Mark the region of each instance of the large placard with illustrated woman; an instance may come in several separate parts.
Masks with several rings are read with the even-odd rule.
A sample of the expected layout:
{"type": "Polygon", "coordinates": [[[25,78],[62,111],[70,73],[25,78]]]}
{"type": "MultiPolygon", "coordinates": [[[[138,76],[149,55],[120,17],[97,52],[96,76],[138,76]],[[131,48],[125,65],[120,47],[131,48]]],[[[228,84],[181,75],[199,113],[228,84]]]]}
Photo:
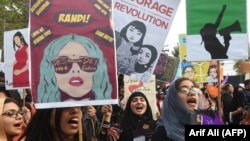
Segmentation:
{"type": "Polygon", "coordinates": [[[117,51],[116,50],[117,62],[117,71],[138,80],[145,82],[149,82],[154,70],[170,28],[173,20],[175,16],[180,0],[150,0],[152,1],[144,0],[128,0],[124,1],[118,0],[113,0],[114,26],[116,43],[115,43],[117,51]]]}
{"type": "Polygon", "coordinates": [[[30,32],[31,50],[32,82],[32,94],[37,108],[62,107],[110,104],[117,103],[117,92],[115,60],[115,53],[113,31],[110,23],[111,15],[111,0],[76,0],[72,1],[64,0],[46,0],[42,1],[38,0],[31,0],[30,5],[30,32]]]}

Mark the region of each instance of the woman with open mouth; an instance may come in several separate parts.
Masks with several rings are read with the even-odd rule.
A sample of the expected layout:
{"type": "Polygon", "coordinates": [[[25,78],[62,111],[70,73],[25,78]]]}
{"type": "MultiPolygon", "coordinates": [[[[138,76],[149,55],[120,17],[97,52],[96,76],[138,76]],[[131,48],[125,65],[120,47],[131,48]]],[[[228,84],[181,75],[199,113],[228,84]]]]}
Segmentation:
{"type": "Polygon", "coordinates": [[[137,141],[135,140],[142,141],[147,141],[151,139],[155,128],[155,121],[153,118],[152,111],[150,105],[146,96],[141,92],[133,92],[130,96],[127,102],[122,123],[122,130],[121,135],[118,141],[137,141]]]}
{"type": "Polygon", "coordinates": [[[197,112],[198,108],[199,99],[199,95],[201,92],[196,83],[188,78],[181,78],[177,79],[173,82],[172,82],[165,97],[163,105],[163,111],[161,116],[157,122],[157,125],[156,130],[153,136],[152,141],[160,141],[158,140],[165,141],[184,141],[185,139],[185,125],[202,124],[199,122],[201,122],[197,112]]]}
{"type": "Polygon", "coordinates": [[[0,98],[0,137],[0,141],[13,141],[13,139],[17,136],[21,135],[23,130],[23,113],[17,101],[11,98],[0,98]]]}
{"type": "Polygon", "coordinates": [[[81,119],[79,119],[79,114],[82,114],[80,108],[78,107],[66,107],[64,108],[57,108],[39,109],[38,108],[36,112],[29,123],[24,133],[21,138],[25,141],[79,141],[79,128],[80,130],[78,123],[81,119]]]}

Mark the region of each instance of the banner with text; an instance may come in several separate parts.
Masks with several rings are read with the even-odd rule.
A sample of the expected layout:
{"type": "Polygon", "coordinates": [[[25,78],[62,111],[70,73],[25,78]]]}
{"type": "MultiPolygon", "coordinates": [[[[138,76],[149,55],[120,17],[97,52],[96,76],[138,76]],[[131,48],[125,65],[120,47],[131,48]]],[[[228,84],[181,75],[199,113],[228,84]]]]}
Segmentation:
{"type": "Polygon", "coordinates": [[[165,0],[139,1],[129,0],[125,1],[119,0],[113,0],[113,18],[115,33],[116,42],[117,70],[121,73],[131,77],[135,79],[140,80],[144,82],[149,82],[154,70],[169,31],[173,20],[177,10],[180,0],[165,0]]]}
{"type": "Polygon", "coordinates": [[[64,0],[46,0],[42,1],[38,0],[31,0],[30,7],[30,28],[32,79],[32,92],[34,99],[37,108],[62,107],[110,104],[117,104],[117,75],[115,64],[115,54],[113,30],[110,23],[112,7],[111,0],[76,0],[72,1],[64,0]]]}

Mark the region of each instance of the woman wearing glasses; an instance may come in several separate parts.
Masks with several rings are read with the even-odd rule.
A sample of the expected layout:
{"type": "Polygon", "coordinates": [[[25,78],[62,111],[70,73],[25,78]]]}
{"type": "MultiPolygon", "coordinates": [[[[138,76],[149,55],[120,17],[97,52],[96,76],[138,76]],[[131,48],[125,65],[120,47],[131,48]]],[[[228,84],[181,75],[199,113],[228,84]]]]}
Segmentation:
{"type": "Polygon", "coordinates": [[[16,100],[15,100],[11,98],[1,98],[0,101],[0,137],[0,141],[13,141],[13,140],[15,137],[20,135],[23,131],[23,113],[21,109],[16,100]]]}
{"type": "Polygon", "coordinates": [[[172,83],[168,89],[168,91],[163,103],[163,111],[161,116],[157,122],[157,127],[155,133],[154,133],[152,141],[157,141],[162,140],[166,141],[170,140],[175,141],[184,141],[185,139],[185,125],[199,124],[201,123],[197,121],[197,119],[201,120],[200,119],[197,112],[198,108],[200,90],[194,81],[191,80],[187,78],[179,78],[172,83]]]}
{"type": "Polygon", "coordinates": [[[44,51],[44,55],[41,62],[40,67],[40,81],[38,87],[38,102],[57,102],[64,101],[87,100],[97,100],[110,99],[111,97],[112,87],[108,76],[107,67],[103,53],[99,47],[91,40],[85,37],[72,34],[68,34],[70,35],[65,35],[53,41],[48,45],[44,51]]]}

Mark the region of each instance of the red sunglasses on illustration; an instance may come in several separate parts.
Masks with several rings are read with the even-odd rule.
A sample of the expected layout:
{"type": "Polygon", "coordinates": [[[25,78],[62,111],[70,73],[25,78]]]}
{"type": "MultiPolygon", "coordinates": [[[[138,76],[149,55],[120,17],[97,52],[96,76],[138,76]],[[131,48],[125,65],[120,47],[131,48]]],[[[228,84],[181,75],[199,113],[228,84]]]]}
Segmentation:
{"type": "Polygon", "coordinates": [[[66,56],[61,56],[56,59],[52,61],[52,63],[54,67],[56,73],[60,74],[64,74],[69,72],[69,71],[72,67],[73,63],[77,63],[82,71],[89,72],[95,72],[97,69],[97,67],[99,60],[98,58],[94,58],[86,56],[83,56],[78,59],[71,59],[66,56]]]}

